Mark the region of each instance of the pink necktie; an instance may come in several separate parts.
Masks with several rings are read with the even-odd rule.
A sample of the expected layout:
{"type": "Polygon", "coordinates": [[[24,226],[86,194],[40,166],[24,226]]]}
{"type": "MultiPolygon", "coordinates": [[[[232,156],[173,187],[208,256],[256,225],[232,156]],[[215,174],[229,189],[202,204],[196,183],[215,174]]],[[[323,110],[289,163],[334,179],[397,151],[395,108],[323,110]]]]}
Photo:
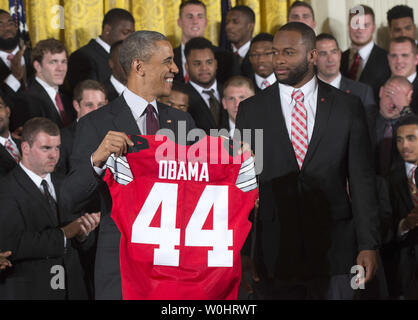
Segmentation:
{"type": "Polygon", "coordinates": [[[18,162],[20,161],[20,156],[19,152],[10,139],[7,139],[5,143],[5,147],[17,163],[18,162]]]}
{"type": "Polygon", "coordinates": [[[300,90],[295,90],[292,94],[292,98],[295,102],[291,117],[291,140],[295,153],[295,154],[300,170],[302,166],[308,149],[308,141],[307,118],[307,112],[305,107],[303,103],[304,101],[304,93],[300,90]]]}
{"type": "Polygon", "coordinates": [[[264,80],[262,84],[263,85],[263,89],[264,89],[270,86],[270,83],[266,80],[264,80]]]}

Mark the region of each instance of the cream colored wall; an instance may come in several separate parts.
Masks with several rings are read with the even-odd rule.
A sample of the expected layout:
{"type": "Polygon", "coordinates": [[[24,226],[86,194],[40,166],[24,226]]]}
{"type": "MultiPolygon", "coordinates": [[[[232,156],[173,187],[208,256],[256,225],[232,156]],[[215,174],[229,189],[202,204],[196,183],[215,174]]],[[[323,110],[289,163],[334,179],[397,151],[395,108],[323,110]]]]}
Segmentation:
{"type": "Polygon", "coordinates": [[[317,24],[316,30],[317,34],[324,32],[332,33],[338,40],[342,50],[346,50],[350,46],[350,41],[348,35],[348,13],[351,8],[359,4],[364,4],[370,6],[375,11],[377,30],[375,34],[375,41],[382,47],[387,48],[389,39],[387,24],[386,12],[395,5],[402,4],[408,5],[414,9],[414,14],[416,22],[418,17],[418,0],[364,0],[360,1],[356,0],[311,0],[310,2],[314,10],[316,18],[317,24]]]}

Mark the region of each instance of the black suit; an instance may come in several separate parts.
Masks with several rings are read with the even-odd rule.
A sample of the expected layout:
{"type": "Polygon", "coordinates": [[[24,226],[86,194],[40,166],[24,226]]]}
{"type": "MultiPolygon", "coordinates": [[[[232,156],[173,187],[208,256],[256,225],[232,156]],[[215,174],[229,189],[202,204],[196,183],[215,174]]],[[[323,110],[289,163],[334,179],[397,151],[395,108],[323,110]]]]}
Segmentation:
{"type": "Polygon", "coordinates": [[[109,77],[103,84],[105,88],[106,92],[106,95],[108,102],[112,102],[114,100],[118,97],[119,97],[119,94],[113,84],[111,82],[109,77]]]}
{"type": "MultiPolygon", "coordinates": [[[[64,127],[61,116],[47,92],[38,81],[35,80],[30,87],[27,88],[22,95],[22,100],[25,106],[21,109],[26,109],[28,113],[28,119],[35,117],[44,117],[49,119],[56,123],[60,129],[64,127]]],[[[60,93],[62,102],[69,122],[73,121],[75,118],[75,111],[72,105],[71,99],[64,94],[60,93]]]]}
{"type": "MultiPolygon", "coordinates": [[[[229,78],[235,75],[240,74],[240,67],[238,61],[234,55],[230,52],[223,50],[219,47],[215,47],[215,57],[218,62],[217,73],[216,79],[223,84],[229,78]]],[[[174,55],[174,61],[180,71],[174,76],[176,81],[185,82],[183,71],[182,57],[181,50],[181,46],[180,46],[173,49],[174,55]]]]}
{"type": "MultiPolygon", "coordinates": [[[[0,145],[0,178],[6,175],[15,167],[16,167],[17,163],[15,160],[7,150],[4,146],[0,145]]],[[[20,140],[17,140],[12,138],[15,143],[20,151],[20,140]]]]}
{"type": "Polygon", "coordinates": [[[314,128],[308,151],[301,170],[299,169],[282,112],[278,84],[273,85],[253,97],[241,102],[237,117],[237,129],[250,129],[253,133],[252,149],[256,154],[256,159],[260,162],[254,140],[254,129],[263,129],[263,169],[259,177],[260,185],[260,205],[258,219],[257,249],[260,269],[265,279],[289,280],[293,278],[307,279],[349,274],[360,250],[377,249],[380,243],[379,234],[378,207],[374,172],[371,161],[371,150],[365,115],[360,100],[319,81],[316,116],[314,128]],[[350,181],[350,200],[346,190],[347,180],[350,181]]]}
{"type": "MultiPolygon", "coordinates": [[[[100,189],[102,218],[100,226],[96,260],[95,285],[97,299],[122,299],[119,259],[119,251],[120,233],[110,216],[111,206],[111,197],[107,186],[94,172],[91,166],[90,157],[97,148],[109,130],[124,132],[131,135],[141,134],[123,95],[111,103],[83,117],[78,124],[72,160],[72,174],[79,177],[79,181],[91,186],[93,190],[100,189]]],[[[160,103],[158,103],[159,119],[160,128],[170,129],[177,134],[178,121],[185,121],[187,132],[194,127],[194,122],[188,114],[160,103]]],[[[88,197],[89,193],[84,194],[88,197]]]]}
{"type": "Polygon", "coordinates": [[[392,219],[391,232],[393,236],[392,241],[384,246],[381,251],[390,291],[392,297],[397,297],[402,294],[408,299],[417,299],[418,295],[418,285],[416,275],[418,264],[417,256],[418,244],[418,228],[411,231],[399,239],[398,235],[398,228],[401,220],[407,217],[414,207],[408,182],[405,165],[404,161],[398,161],[393,165],[391,173],[388,178],[390,189],[390,196],[393,214],[392,219]]]}
{"type": "Polygon", "coordinates": [[[218,126],[206,102],[195,88],[188,82],[187,88],[189,99],[189,105],[188,112],[192,117],[196,125],[196,127],[202,129],[208,134],[210,133],[210,129],[218,129],[225,128],[225,126],[228,121],[228,115],[226,111],[222,106],[223,90],[223,86],[218,83],[217,88],[218,92],[220,96],[220,122],[218,126]]]}
{"type": "MultiPolygon", "coordinates": [[[[381,86],[389,79],[391,75],[391,71],[389,65],[387,57],[387,51],[376,45],[374,45],[368,60],[366,64],[363,69],[359,79],[360,82],[370,85],[373,89],[375,101],[379,101],[379,91],[381,86]]],[[[341,65],[340,69],[342,74],[347,77],[349,77],[350,67],[349,62],[350,48],[342,54],[341,65]]]]}
{"type": "Polygon", "coordinates": [[[370,86],[363,83],[357,82],[359,81],[354,81],[346,77],[342,76],[339,89],[349,94],[351,94],[360,98],[367,114],[375,111],[378,107],[376,104],[374,97],[373,90],[370,86]]]}
{"type": "MultiPolygon", "coordinates": [[[[0,201],[2,209],[0,211],[0,246],[3,251],[12,250],[11,262],[14,266],[0,273],[0,299],[87,299],[87,293],[77,249],[80,245],[74,239],[68,240],[64,248],[64,236],[61,227],[75,219],[68,214],[76,207],[71,206],[72,196],[69,190],[76,193],[85,189],[77,184],[78,190],[63,189],[71,184],[65,186],[62,178],[53,174],[51,178],[56,192],[58,205],[58,217],[52,210],[45,197],[38,188],[20,166],[16,166],[0,183],[0,201]],[[52,289],[51,285],[54,279],[53,267],[58,265],[63,266],[65,270],[65,289],[52,289]]],[[[91,241],[87,240],[81,247],[88,247],[91,241]]]]}
{"type": "Polygon", "coordinates": [[[89,43],[72,53],[69,58],[68,65],[68,71],[66,77],[66,93],[72,96],[75,86],[80,82],[87,79],[91,79],[103,83],[111,76],[112,72],[109,63],[109,54],[95,39],[91,39],[89,43]]]}
{"type": "Polygon", "coordinates": [[[60,152],[60,156],[59,161],[56,167],[55,171],[64,174],[68,174],[70,167],[70,157],[72,152],[75,136],[77,124],[77,121],[75,120],[67,127],[60,130],[61,142],[60,152]]]}

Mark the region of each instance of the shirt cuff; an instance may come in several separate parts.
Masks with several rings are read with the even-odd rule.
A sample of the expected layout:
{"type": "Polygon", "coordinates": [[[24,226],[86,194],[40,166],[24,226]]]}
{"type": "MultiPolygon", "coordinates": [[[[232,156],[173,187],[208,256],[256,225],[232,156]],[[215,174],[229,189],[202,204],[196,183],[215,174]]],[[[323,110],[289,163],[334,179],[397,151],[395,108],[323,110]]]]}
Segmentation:
{"type": "Polygon", "coordinates": [[[409,231],[410,230],[402,230],[402,228],[401,227],[404,222],[405,219],[402,219],[399,224],[398,227],[398,237],[401,238],[406,235],[409,231]]]}
{"type": "Polygon", "coordinates": [[[15,78],[13,74],[11,74],[3,81],[15,92],[17,92],[21,86],[21,85],[20,81],[16,78],[15,78]]]}
{"type": "Polygon", "coordinates": [[[92,157],[91,155],[90,160],[91,164],[94,170],[98,176],[101,176],[102,174],[105,170],[104,168],[101,168],[94,166],[92,158],[92,157]]]}

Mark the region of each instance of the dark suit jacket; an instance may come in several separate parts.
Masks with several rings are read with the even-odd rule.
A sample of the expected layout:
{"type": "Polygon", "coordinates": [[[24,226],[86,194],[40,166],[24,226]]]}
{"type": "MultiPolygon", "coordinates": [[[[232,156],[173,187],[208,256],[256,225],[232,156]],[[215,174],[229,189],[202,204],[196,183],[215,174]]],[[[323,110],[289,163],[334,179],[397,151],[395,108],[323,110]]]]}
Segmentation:
{"type": "MultiPolygon", "coordinates": [[[[31,49],[27,48],[24,53],[23,55],[25,62],[26,73],[26,77],[25,81],[30,83],[34,77],[35,71],[32,64],[31,59],[31,49]]],[[[8,66],[4,63],[2,59],[0,59],[0,81],[3,85],[7,86],[8,85],[4,84],[4,80],[12,73],[8,66]]]]}
{"type": "MultiPolygon", "coordinates": [[[[215,57],[218,62],[217,73],[216,77],[218,81],[222,83],[226,82],[226,80],[232,76],[240,74],[240,67],[238,61],[234,55],[230,52],[223,50],[219,47],[215,47],[215,57]]],[[[184,78],[181,51],[181,46],[180,46],[173,49],[174,55],[174,61],[179,69],[179,73],[174,76],[176,81],[184,82],[184,78]]]]}
{"type": "MultiPolygon", "coordinates": [[[[35,117],[44,117],[49,119],[56,123],[60,127],[58,128],[63,128],[64,126],[62,122],[61,117],[55,106],[53,102],[44,88],[35,80],[30,87],[25,90],[22,95],[22,101],[25,106],[21,109],[26,109],[28,113],[29,119],[35,117]]],[[[65,111],[70,122],[74,120],[76,114],[74,109],[70,98],[64,94],[60,93],[64,108],[65,111]]]]}
{"type": "MultiPolygon", "coordinates": [[[[391,75],[391,71],[388,63],[387,56],[387,51],[376,45],[374,45],[369,58],[363,70],[359,79],[360,82],[370,85],[373,89],[375,100],[376,102],[379,101],[379,91],[381,86],[389,79],[391,75]]],[[[347,77],[349,77],[349,58],[350,48],[342,54],[341,65],[340,69],[342,74],[347,77]]]]}
{"type": "Polygon", "coordinates": [[[105,88],[106,92],[106,94],[108,102],[111,102],[116,99],[119,95],[112,83],[111,82],[109,77],[103,84],[105,88]]]}
{"type": "MultiPolygon", "coordinates": [[[[88,197],[95,190],[100,190],[102,212],[96,259],[95,286],[97,299],[122,299],[119,257],[120,232],[110,216],[111,206],[111,197],[107,186],[94,172],[91,166],[90,157],[97,148],[109,130],[125,132],[130,135],[136,135],[141,134],[128,106],[122,95],[108,105],[88,114],[81,119],[77,127],[73,156],[71,160],[72,174],[81,184],[89,186],[89,191],[83,196],[88,197]]],[[[187,132],[194,127],[193,119],[186,113],[159,103],[158,105],[160,128],[170,129],[177,135],[178,121],[185,121],[187,132]]]]}
{"type": "Polygon", "coordinates": [[[99,45],[95,39],[91,39],[89,43],[72,53],[69,58],[68,65],[68,71],[66,77],[66,85],[65,83],[66,93],[72,96],[73,91],[77,83],[87,79],[91,79],[103,83],[111,76],[112,72],[109,65],[109,53],[106,52],[103,47],[99,45]]]}
{"type": "MultiPolygon", "coordinates": [[[[216,122],[208,106],[197,90],[189,83],[185,86],[187,86],[189,98],[189,105],[188,112],[192,117],[196,125],[196,127],[202,129],[208,134],[210,133],[210,129],[216,129],[225,128],[225,126],[228,121],[228,115],[226,111],[222,106],[222,101],[219,101],[221,110],[220,121],[220,125],[217,127],[216,122]]],[[[223,86],[218,83],[217,89],[220,95],[220,99],[222,100],[223,94],[223,86]]]]}
{"type": "MultiPolygon", "coordinates": [[[[4,146],[0,145],[0,178],[6,175],[15,167],[16,167],[17,163],[4,146]]],[[[20,152],[20,147],[21,143],[20,140],[17,140],[12,138],[13,140],[16,144],[20,152]]]]}
{"type": "Polygon", "coordinates": [[[336,274],[349,274],[359,250],[377,249],[380,243],[377,199],[375,177],[371,159],[371,148],[364,111],[359,99],[319,81],[318,101],[313,135],[301,171],[298,166],[282,112],[279,96],[279,85],[273,85],[241,103],[237,117],[237,129],[250,129],[253,134],[251,144],[258,162],[257,167],[262,163],[262,171],[259,177],[260,185],[260,202],[257,247],[260,270],[265,269],[265,276],[281,279],[306,278],[336,274]],[[255,144],[255,129],[263,129],[263,156],[257,153],[261,146],[255,144]],[[351,201],[347,193],[347,180],[349,180],[351,201]]]}
{"type": "Polygon", "coordinates": [[[61,139],[60,156],[59,161],[56,167],[55,171],[61,173],[65,175],[69,172],[70,168],[70,157],[72,152],[75,136],[77,124],[77,121],[75,120],[67,127],[60,130],[61,139]]]}
{"type": "MultiPolygon", "coordinates": [[[[16,166],[0,183],[0,201],[2,208],[0,212],[0,246],[3,251],[12,250],[11,262],[14,266],[0,273],[0,299],[87,299],[87,293],[78,256],[78,249],[80,245],[73,239],[67,241],[66,247],[64,247],[64,236],[60,227],[64,226],[76,218],[68,216],[73,207],[71,203],[71,189],[65,187],[63,178],[53,174],[52,179],[57,196],[58,208],[58,217],[53,212],[44,196],[20,166],[16,166]],[[52,289],[51,284],[55,282],[53,278],[56,273],[52,268],[59,265],[65,268],[65,289],[52,289]]],[[[77,188],[81,186],[77,184],[77,188]]]]}
{"type": "Polygon", "coordinates": [[[388,281],[391,296],[395,297],[402,294],[408,298],[417,298],[417,289],[416,272],[418,264],[418,257],[417,253],[418,247],[418,229],[414,229],[401,238],[397,236],[399,224],[402,219],[407,217],[414,207],[410,193],[404,161],[398,161],[393,165],[391,173],[388,178],[391,203],[393,212],[391,229],[393,237],[391,242],[382,247],[381,252],[388,281]],[[414,286],[411,285],[413,280],[415,280],[414,286]]]}
{"type": "Polygon", "coordinates": [[[373,90],[370,86],[360,82],[352,80],[348,78],[343,76],[341,80],[340,86],[340,90],[345,92],[356,96],[360,98],[365,109],[366,113],[374,112],[378,107],[375,101],[374,97],[373,90]]]}

